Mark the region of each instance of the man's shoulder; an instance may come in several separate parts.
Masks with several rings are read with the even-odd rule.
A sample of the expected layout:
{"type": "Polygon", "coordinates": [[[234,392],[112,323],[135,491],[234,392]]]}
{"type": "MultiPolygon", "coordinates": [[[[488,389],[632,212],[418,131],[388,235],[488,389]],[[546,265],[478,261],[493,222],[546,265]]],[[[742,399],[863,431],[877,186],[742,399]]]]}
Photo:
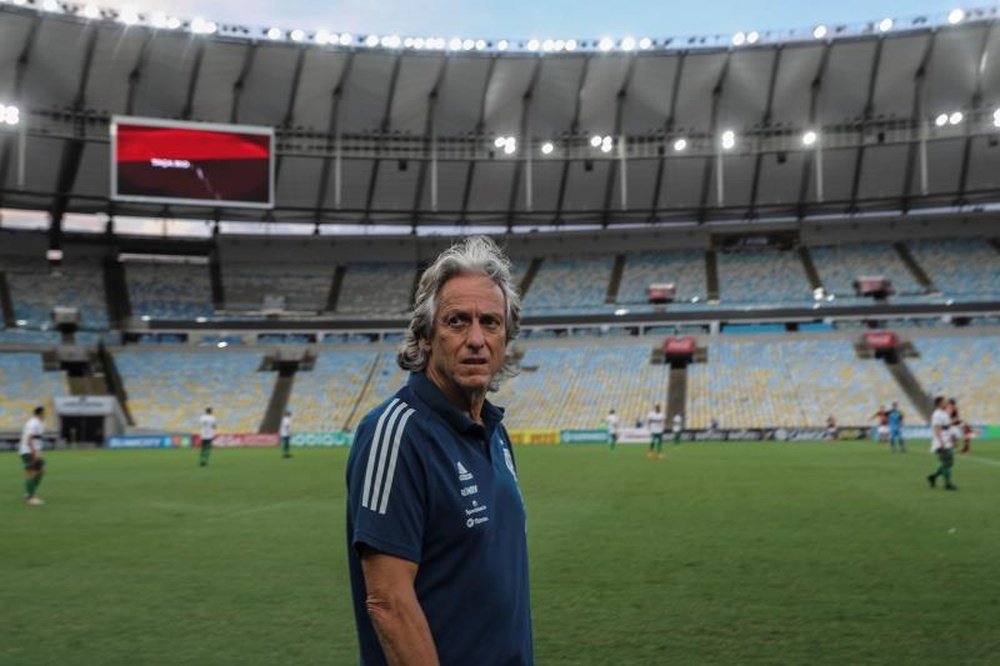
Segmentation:
{"type": "Polygon", "coordinates": [[[425,420],[421,404],[414,394],[407,387],[403,387],[392,396],[381,403],[369,412],[360,420],[356,429],[355,440],[363,442],[378,438],[393,436],[398,432],[400,437],[407,435],[422,429],[425,420]]]}

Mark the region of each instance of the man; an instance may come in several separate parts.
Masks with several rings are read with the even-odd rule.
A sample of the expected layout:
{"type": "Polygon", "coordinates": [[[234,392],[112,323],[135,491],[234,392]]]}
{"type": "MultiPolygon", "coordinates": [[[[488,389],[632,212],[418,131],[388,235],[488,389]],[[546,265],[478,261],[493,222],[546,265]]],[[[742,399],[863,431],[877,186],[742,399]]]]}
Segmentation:
{"type": "Polygon", "coordinates": [[[19,453],[23,462],[26,475],[25,487],[26,491],[25,500],[29,506],[42,506],[45,502],[36,494],[43,477],[45,463],[42,457],[42,452],[44,428],[44,407],[38,406],[33,410],[33,414],[24,425],[19,445],[19,453]]]}
{"type": "Polygon", "coordinates": [[[291,410],[286,410],[280,424],[279,434],[283,453],[283,458],[291,458],[290,447],[290,442],[292,423],[291,410]]]}
{"type": "Polygon", "coordinates": [[[614,409],[611,409],[605,420],[606,420],[608,436],[610,445],[610,451],[615,451],[617,441],[618,437],[619,419],[614,409]]]}
{"type": "Polygon", "coordinates": [[[935,408],[932,414],[931,422],[932,428],[932,440],[931,449],[938,457],[940,464],[936,471],[927,477],[930,487],[934,489],[938,477],[944,477],[946,490],[957,490],[957,486],[952,483],[951,471],[954,461],[953,443],[950,433],[952,418],[947,410],[948,406],[944,396],[937,396],[934,402],[935,408]]]}
{"type": "Polygon", "coordinates": [[[362,664],[520,665],[533,663],[525,512],[508,435],[502,423],[503,411],[486,400],[486,393],[514,371],[506,349],[520,330],[520,301],[510,277],[510,263],[489,238],[473,236],[444,251],[421,276],[412,316],[397,358],[399,365],[410,373],[407,385],[359,422],[347,466],[347,525],[348,559],[362,664]]]}
{"type": "Polygon", "coordinates": [[[898,409],[898,403],[894,401],[891,408],[886,415],[889,427],[889,436],[890,448],[892,453],[896,452],[897,442],[901,453],[906,453],[905,442],[902,435],[902,427],[904,419],[903,413],[898,409]]]}
{"type": "Polygon", "coordinates": [[[673,431],[673,445],[679,445],[682,431],[683,418],[678,412],[673,418],[672,433],[673,431]]]}
{"type": "Polygon", "coordinates": [[[889,431],[887,413],[884,406],[880,406],[877,412],[871,417],[877,421],[877,441],[880,443],[884,443],[888,441],[889,431]]]}
{"type": "Polygon", "coordinates": [[[826,426],[823,437],[826,439],[837,440],[838,430],[836,420],[832,414],[827,417],[826,426]]]}
{"type": "Polygon", "coordinates": [[[200,455],[200,466],[204,467],[208,465],[210,455],[214,438],[215,438],[217,422],[211,407],[207,407],[204,413],[199,419],[201,440],[200,455]]]}
{"type": "Polygon", "coordinates": [[[646,457],[663,459],[664,455],[662,452],[662,443],[666,417],[665,413],[661,411],[660,405],[656,404],[653,411],[649,412],[647,416],[647,424],[651,434],[651,443],[646,457]]]}

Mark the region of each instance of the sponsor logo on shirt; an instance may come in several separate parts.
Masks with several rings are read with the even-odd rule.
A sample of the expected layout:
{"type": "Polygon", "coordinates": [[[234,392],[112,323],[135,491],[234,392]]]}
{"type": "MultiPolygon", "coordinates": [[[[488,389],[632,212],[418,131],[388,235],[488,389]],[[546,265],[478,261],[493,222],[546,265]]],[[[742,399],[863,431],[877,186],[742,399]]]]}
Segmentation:
{"type": "Polygon", "coordinates": [[[460,492],[461,492],[461,496],[465,497],[479,493],[478,492],[478,486],[474,484],[472,485],[463,487],[460,492]]]}
{"type": "Polygon", "coordinates": [[[473,474],[468,471],[461,462],[456,462],[456,466],[459,480],[463,482],[469,481],[473,479],[473,474]]]}

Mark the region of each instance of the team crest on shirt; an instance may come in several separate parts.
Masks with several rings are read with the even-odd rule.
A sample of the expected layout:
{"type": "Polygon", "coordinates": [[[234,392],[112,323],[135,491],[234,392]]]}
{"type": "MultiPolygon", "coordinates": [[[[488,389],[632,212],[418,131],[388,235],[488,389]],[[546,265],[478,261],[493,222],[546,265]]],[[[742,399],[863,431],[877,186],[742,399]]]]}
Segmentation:
{"type": "Polygon", "coordinates": [[[503,446],[503,452],[505,460],[507,467],[512,475],[516,482],[517,476],[515,468],[511,454],[507,446],[503,446]]]}

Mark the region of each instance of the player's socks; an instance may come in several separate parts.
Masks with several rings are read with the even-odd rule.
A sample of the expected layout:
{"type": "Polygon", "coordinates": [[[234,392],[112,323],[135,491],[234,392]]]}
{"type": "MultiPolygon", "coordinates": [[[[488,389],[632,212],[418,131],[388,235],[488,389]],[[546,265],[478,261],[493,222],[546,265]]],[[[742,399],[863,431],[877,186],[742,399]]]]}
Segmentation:
{"type": "Polygon", "coordinates": [[[942,476],[943,476],[947,487],[953,486],[951,479],[951,470],[950,466],[942,466],[943,470],[942,476]]]}
{"type": "Polygon", "coordinates": [[[44,476],[40,473],[34,477],[34,486],[31,494],[34,495],[37,491],[37,490],[41,483],[44,476]]]}
{"type": "Polygon", "coordinates": [[[26,494],[28,498],[32,497],[34,493],[35,483],[35,477],[31,477],[26,479],[25,484],[26,494]]]}
{"type": "Polygon", "coordinates": [[[931,488],[935,488],[936,486],[937,473],[926,476],[927,480],[931,488]]]}

